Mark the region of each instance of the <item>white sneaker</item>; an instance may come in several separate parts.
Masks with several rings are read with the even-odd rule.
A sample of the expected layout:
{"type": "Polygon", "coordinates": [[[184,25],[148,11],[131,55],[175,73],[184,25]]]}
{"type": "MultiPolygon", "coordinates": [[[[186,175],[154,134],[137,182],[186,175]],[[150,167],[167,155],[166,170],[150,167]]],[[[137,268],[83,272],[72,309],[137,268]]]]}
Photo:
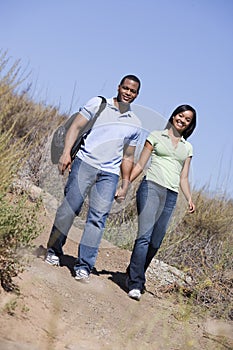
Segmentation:
{"type": "Polygon", "coordinates": [[[55,253],[51,251],[48,250],[48,251],[45,258],[45,262],[46,262],[51,265],[56,266],[60,266],[60,264],[59,257],[55,255],[55,253]]]}
{"type": "Polygon", "coordinates": [[[139,289],[133,289],[129,291],[128,296],[131,298],[139,301],[141,297],[141,293],[139,289]]]}
{"type": "Polygon", "coordinates": [[[84,269],[79,269],[75,271],[76,277],[75,275],[75,279],[80,281],[83,282],[88,283],[89,281],[89,276],[88,272],[84,269]]]}

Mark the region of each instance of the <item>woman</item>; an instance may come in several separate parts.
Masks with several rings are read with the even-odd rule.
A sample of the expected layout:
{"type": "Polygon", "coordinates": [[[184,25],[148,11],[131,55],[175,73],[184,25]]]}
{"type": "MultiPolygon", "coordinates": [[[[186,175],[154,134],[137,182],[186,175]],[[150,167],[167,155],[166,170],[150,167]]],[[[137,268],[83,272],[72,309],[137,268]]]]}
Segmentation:
{"type": "Polygon", "coordinates": [[[137,192],[138,232],[134,245],[129,265],[127,269],[128,277],[127,283],[129,290],[128,296],[139,301],[145,285],[145,273],[151,261],[157,252],[165,235],[169,221],[176,204],[179,188],[180,187],[188,203],[190,213],[195,212],[195,206],[192,201],[188,177],[191,159],[193,154],[192,145],[185,140],[192,134],[196,126],[196,112],[194,108],[188,105],[181,105],[176,108],[172,114],[164,130],[160,131],[153,131],[147,138],[139,160],[133,169],[131,174],[130,181],[134,181],[143,170],[151,156],[151,163],[141,183],[137,192]]]}

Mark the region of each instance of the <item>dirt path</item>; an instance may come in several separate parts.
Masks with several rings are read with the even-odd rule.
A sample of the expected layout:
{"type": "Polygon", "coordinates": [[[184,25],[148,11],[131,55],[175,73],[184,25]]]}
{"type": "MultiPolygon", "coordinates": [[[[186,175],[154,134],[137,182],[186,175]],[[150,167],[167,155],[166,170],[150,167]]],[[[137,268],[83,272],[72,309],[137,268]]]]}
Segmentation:
{"type": "MultiPolygon", "coordinates": [[[[36,241],[36,255],[29,254],[30,263],[27,269],[17,277],[16,282],[20,285],[21,295],[17,296],[1,291],[0,296],[1,313],[0,318],[0,350],[61,350],[65,349],[72,350],[124,349],[133,350],[147,349],[158,350],[184,350],[188,349],[197,350],[230,349],[229,345],[225,346],[218,334],[206,337],[206,331],[207,323],[189,314],[183,305],[175,301],[174,296],[163,295],[159,297],[155,293],[155,281],[148,281],[147,290],[139,303],[127,297],[124,284],[125,276],[124,272],[130,257],[130,252],[115,247],[103,240],[101,246],[96,266],[96,271],[91,276],[90,284],[81,283],[72,278],[71,267],[77,252],[77,228],[73,228],[65,247],[64,266],[58,268],[50,266],[43,261],[43,256],[51,224],[51,218],[44,216],[45,230],[36,241]]],[[[233,325],[224,325],[230,327],[233,325]]],[[[229,328],[229,332],[233,329],[229,328]]]]}

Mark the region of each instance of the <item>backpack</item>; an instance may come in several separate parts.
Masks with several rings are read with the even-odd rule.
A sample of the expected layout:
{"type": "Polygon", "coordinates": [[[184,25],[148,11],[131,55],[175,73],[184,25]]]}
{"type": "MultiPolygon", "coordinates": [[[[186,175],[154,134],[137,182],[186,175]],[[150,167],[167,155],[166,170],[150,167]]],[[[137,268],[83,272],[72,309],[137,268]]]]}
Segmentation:
{"type": "MultiPolygon", "coordinates": [[[[62,154],[64,149],[65,141],[66,134],[71,125],[78,114],[80,112],[77,112],[70,116],[70,117],[67,121],[56,129],[53,135],[51,143],[51,160],[53,164],[58,164],[60,158],[62,154]]],[[[75,157],[80,147],[83,143],[84,138],[90,133],[91,129],[93,126],[98,117],[104,109],[106,105],[107,102],[105,98],[101,96],[97,96],[102,99],[100,106],[94,117],[89,121],[81,131],[71,150],[71,159],[73,160],[75,157]]]]}

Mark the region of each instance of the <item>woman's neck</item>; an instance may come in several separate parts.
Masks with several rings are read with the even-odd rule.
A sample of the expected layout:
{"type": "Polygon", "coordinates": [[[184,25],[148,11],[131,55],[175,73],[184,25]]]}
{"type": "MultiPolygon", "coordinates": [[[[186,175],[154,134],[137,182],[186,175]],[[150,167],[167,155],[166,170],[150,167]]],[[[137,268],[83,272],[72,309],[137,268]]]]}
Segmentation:
{"type": "Polygon", "coordinates": [[[180,139],[182,135],[172,126],[168,129],[168,133],[170,137],[171,135],[171,137],[180,139]]]}

